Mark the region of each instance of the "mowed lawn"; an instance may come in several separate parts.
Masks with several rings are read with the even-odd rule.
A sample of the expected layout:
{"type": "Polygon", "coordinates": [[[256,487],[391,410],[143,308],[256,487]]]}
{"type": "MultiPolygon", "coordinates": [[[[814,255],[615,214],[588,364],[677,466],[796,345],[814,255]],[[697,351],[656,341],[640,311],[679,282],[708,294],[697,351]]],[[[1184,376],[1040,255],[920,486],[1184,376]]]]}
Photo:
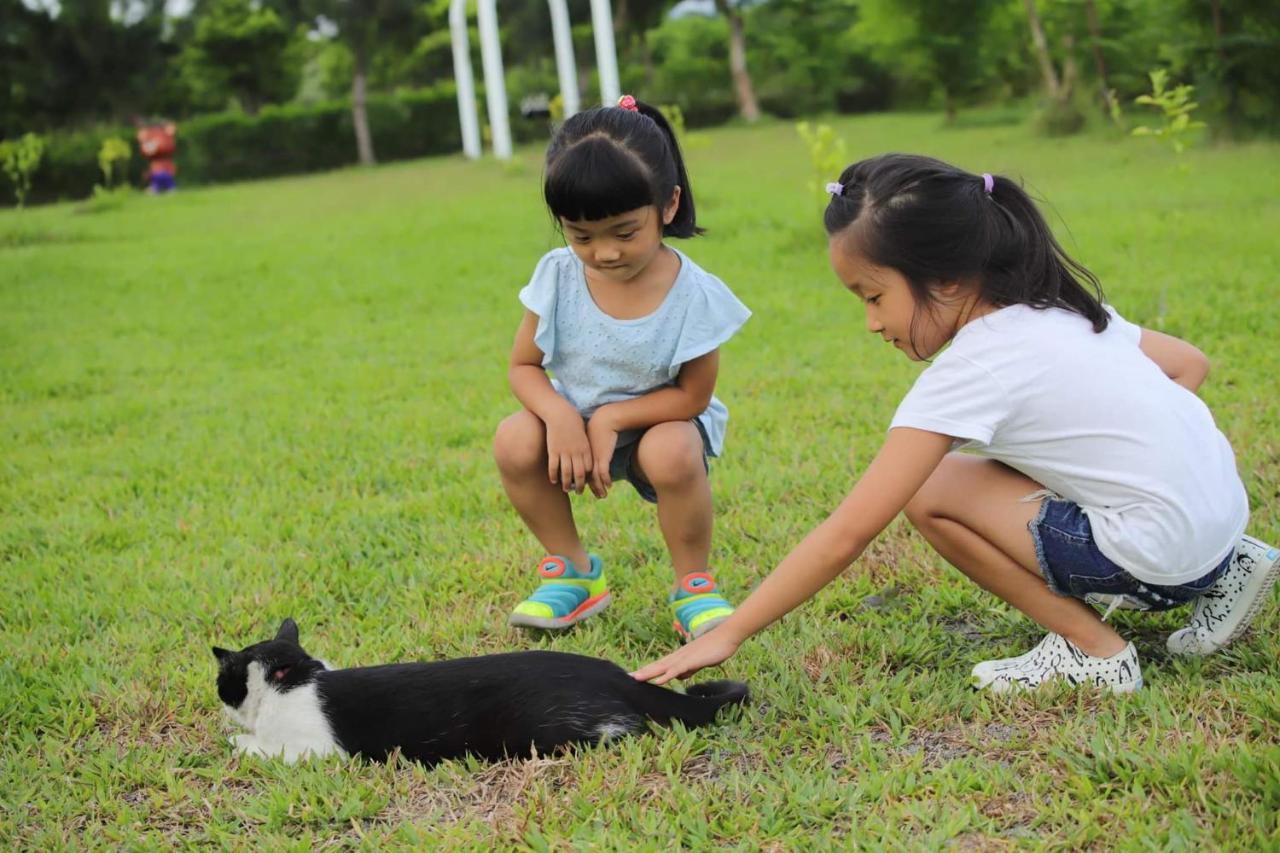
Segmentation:
{"type": "MultiPolygon", "coordinates": [[[[608,562],[616,602],[607,612],[566,635],[547,639],[508,629],[506,612],[533,587],[538,548],[505,500],[489,451],[494,426],[517,405],[505,385],[507,353],[521,310],[516,295],[542,253],[561,243],[540,201],[540,150],[521,150],[512,166],[450,158],[148,197],[96,212],[68,204],[0,215],[0,848],[392,845],[556,848],[1030,847],[1273,848],[1280,845],[1280,597],[1275,594],[1244,640],[1208,660],[1171,660],[1163,642],[1186,613],[1114,615],[1139,648],[1148,687],[1125,698],[1064,691],[1000,698],[972,692],[967,675],[975,661],[1024,651],[1041,637],[1033,623],[969,584],[899,520],[843,578],[745,647],[720,672],[753,685],[755,704],[708,730],[660,731],[601,749],[487,765],[459,761],[436,768],[329,761],[293,767],[233,757],[215,688],[211,644],[238,647],[269,637],[285,615],[297,618],[307,650],[340,666],[546,648],[604,656],[632,669],[674,648],[664,599],[672,574],[653,512],[624,485],[603,501],[575,500],[586,542],[608,562]]],[[[1056,141],[984,114],[949,130],[932,114],[835,119],[851,159],[893,149],[935,154],[975,170],[1018,176],[1050,203],[1054,226],[1067,248],[1100,276],[1110,301],[1132,321],[1192,340],[1215,365],[1202,394],[1233,444],[1253,508],[1252,533],[1280,542],[1280,144],[1195,148],[1179,163],[1155,143],[1103,131],[1056,141]]],[[[694,133],[687,155],[704,236],[680,246],[730,285],[756,314],[724,351],[718,392],[733,413],[724,458],[713,463],[716,527],[714,570],[738,600],[843,496],[878,447],[896,405],[919,369],[865,330],[862,308],[829,271],[806,150],[789,124],[694,133]]]]}

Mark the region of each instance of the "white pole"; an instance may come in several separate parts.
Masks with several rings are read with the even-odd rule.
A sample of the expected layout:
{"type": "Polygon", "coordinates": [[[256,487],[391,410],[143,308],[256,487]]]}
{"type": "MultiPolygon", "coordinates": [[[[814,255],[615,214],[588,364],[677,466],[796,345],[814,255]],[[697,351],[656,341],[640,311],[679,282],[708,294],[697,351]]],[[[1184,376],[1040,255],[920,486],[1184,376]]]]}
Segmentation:
{"type": "Polygon", "coordinates": [[[503,160],[511,159],[512,145],[507,109],[507,101],[496,15],[495,0],[478,0],[478,17],[487,105],[494,153],[497,158],[503,160]]]}
{"type": "Polygon", "coordinates": [[[572,43],[568,10],[566,0],[548,0],[550,9],[557,68],[565,119],[580,111],[580,101],[577,80],[576,66],[572,43]]]}
{"type": "Polygon", "coordinates": [[[613,25],[611,8],[609,0],[591,0],[592,22],[597,58],[602,104],[606,106],[616,105],[621,93],[618,74],[616,51],[613,35],[613,25]]]}
{"type": "Polygon", "coordinates": [[[475,99],[474,83],[466,21],[467,0],[451,0],[449,16],[457,97],[464,155],[470,159],[478,159],[482,153],[475,99]]]}

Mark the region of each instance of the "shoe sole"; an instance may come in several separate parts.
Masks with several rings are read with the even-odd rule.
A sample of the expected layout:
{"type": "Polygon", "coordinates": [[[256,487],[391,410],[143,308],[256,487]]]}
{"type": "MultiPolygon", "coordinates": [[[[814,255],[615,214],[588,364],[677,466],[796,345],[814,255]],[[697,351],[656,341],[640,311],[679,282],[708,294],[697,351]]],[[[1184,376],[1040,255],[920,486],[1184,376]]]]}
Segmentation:
{"type": "MultiPolygon", "coordinates": [[[[980,684],[975,676],[972,685],[975,690],[986,690],[995,694],[1006,694],[1020,692],[1032,692],[1040,688],[1067,680],[1064,678],[1051,678],[1034,687],[1027,686],[1017,681],[1002,681],[995,679],[980,684]]],[[[1100,685],[1081,682],[1071,686],[1075,688],[1087,687],[1097,690],[1107,690],[1115,694],[1122,694],[1135,692],[1144,686],[1144,681],[1140,676],[1136,681],[1120,684],[1104,684],[1100,685]]]]}
{"type": "Polygon", "coordinates": [[[727,615],[709,621],[699,625],[698,629],[691,633],[686,631],[678,620],[673,620],[673,628],[682,641],[688,643],[704,635],[728,619],[727,615]]]}
{"type": "Polygon", "coordinates": [[[509,625],[516,627],[534,628],[549,631],[560,631],[565,630],[607,608],[611,602],[611,593],[607,592],[599,599],[585,607],[565,617],[537,617],[525,614],[515,613],[511,614],[508,620],[509,625]]]}
{"type": "MultiPolygon", "coordinates": [[[[1273,560],[1269,569],[1259,575],[1261,579],[1249,605],[1236,625],[1225,639],[1213,641],[1206,650],[1189,652],[1183,651],[1174,653],[1184,656],[1203,656],[1217,652],[1230,645],[1247,631],[1250,624],[1260,611],[1269,598],[1269,591],[1280,575],[1280,556],[1273,560]]],[[[1276,549],[1268,549],[1268,555],[1276,549]]]]}

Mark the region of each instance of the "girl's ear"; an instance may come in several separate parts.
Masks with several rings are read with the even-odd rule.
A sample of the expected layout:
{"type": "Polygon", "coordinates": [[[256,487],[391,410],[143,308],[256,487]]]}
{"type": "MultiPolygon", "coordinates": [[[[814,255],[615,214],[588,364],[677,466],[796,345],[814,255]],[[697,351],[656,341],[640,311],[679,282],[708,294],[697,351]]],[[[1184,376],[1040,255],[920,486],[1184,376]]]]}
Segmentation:
{"type": "Polygon", "coordinates": [[[973,280],[956,279],[958,280],[940,280],[933,289],[934,294],[944,300],[956,300],[980,289],[977,282],[973,280]]]}
{"type": "Polygon", "coordinates": [[[663,225],[669,225],[673,220],[678,209],[682,190],[681,186],[677,184],[674,189],[671,197],[665,208],[662,211],[662,217],[663,225]]]}

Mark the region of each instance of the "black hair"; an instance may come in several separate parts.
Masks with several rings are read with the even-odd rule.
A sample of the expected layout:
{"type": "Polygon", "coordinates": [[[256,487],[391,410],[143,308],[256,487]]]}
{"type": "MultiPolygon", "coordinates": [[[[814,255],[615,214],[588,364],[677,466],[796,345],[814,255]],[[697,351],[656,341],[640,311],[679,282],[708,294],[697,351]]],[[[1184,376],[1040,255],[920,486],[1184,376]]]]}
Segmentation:
{"type": "Polygon", "coordinates": [[[547,152],[543,194],[552,216],[574,221],[603,219],[643,207],[653,206],[661,210],[669,203],[677,185],[682,190],[673,221],[663,226],[663,236],[689,238],[705,232],[696,224],[694,200],[681,153],[670,125],[658,109],[637,101],[637,112],[621,107],[599,107],[578,113],[566,120],[553,138],[547,152]]]}
{"type": "Polygon", "coordinates": [[[856,162],[840,174],[841,193],[832,195],[824,215],[824,225],[830,237],[845,233],[859,252],[872,263],[899,271],[909,283],[917,305],[932,310],[937,300],[931,288],[939,282],[977,280],[981,299],[998,308],[1022,303],[1038,309],[1058,307],[1078,313],[1090,322],[1095,332],[1104,331],[1109,320],[1098,278],[1065,253],[1030,196],[1013,179],[993,175],[991,192],[986,191],[985,178],[934,159],[918,155],[886,154],[856,162]]]}

